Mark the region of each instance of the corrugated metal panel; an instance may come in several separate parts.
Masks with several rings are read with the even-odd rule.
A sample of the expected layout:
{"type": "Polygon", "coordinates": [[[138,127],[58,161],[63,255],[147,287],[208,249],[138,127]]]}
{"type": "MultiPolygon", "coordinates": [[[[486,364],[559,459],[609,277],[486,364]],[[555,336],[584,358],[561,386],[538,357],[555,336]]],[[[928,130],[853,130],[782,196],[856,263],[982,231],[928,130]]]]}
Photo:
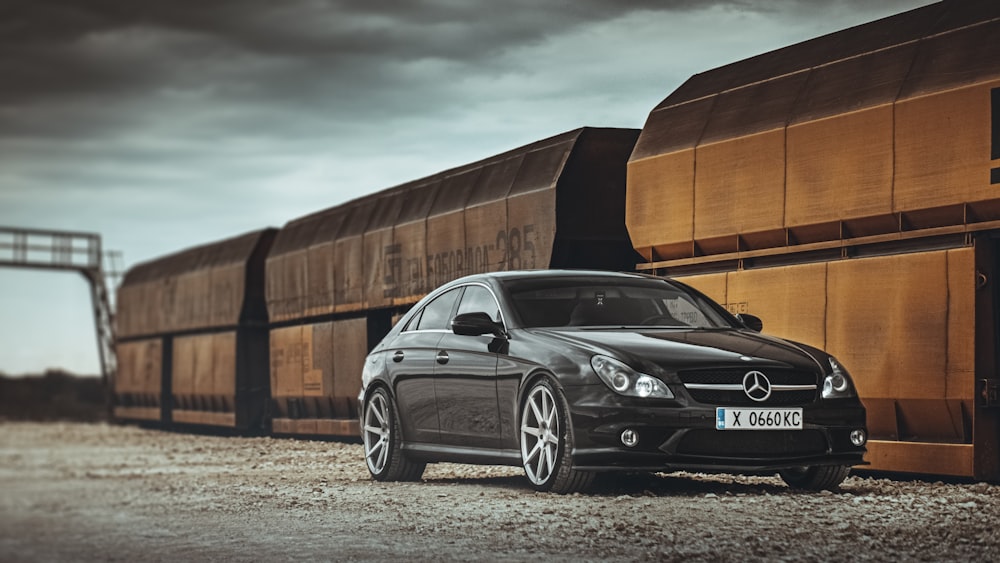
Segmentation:
{"type": "Polygon", "coordinates": [[[237,262],[226,266],[217,267],[209,269],[211,288],[209,292],[212,298],[208,321],[211,326],[222,326],[231,323],[233,319],[238,319],[242,307],[246,274],[244,263],[237,262]]]}
{"type": "Polygon", "coordinates": [[[689,149],[632,162],[629,166],[626,199],[625,221],[634,247],[638,253],[650,261],[685,256],[691,253],[691,245],[694,235],[695,149],[689,149]],[[679,245],[680,249],[672,252],[670,246],[679,245]]]}
{"type": "Polygon", "coordinates": [[[674,152],[683,149],[694,148],[700,141],[713,106],[717,100],[715,95],[680,105],[658,109],[650,113],[630,159],[635,161],[658,155],[674,152]]]}
{"type": "Polygon", "coordinates": [[[310,216],[285,226],[276,237],[267,261],[266,274],[267,302],[270,321],[280,321],[300,317],[306,310],[309,274],[308,249],[316,233],[323,225],[323,218],[319,216],[310,216]]]}
{"type": "Polygon", "coordinates": [[[789,120],[794,106],[800,92],[805,85],[808,73],[803,72],[775,79],[719,94],[711,110],[700,141],[701,145],[785,127],[789,120]]]}
{"type": "MultiPolygon", "coordinates": [[[[975,249],[961,249],[927,252],[740,271],[679,278],[724,303],[730,311],[757,313],[764,321],[764,332],[828,349],[850,370],[868,411],[868,428],[875,439],[971,443],[968,418],[975,408],[975,249]]],[[[881,460],[881,469],[901,470],[898,463],[881,460]]]]}
{"type": "Polygon", "coordinates": [[[303,366],[303,396],[321,397],[330,395],[333,391],[334,370],[333,353],[333,323],[327,322],[303,327],[304,334],[309,331],[310,335],[307,343],[304,338],[303,346],[310,346],[309,363],[303,366]]]}
{"type": "MultiPolygon", "coordinates": [[[[594,211],[580,202],[596,196],[605,198],[605,205],[624,206],[624,173],[622,164],[614,177],[608,174],[607,159],[624,161],[624,154],[634,146],[635,131],[580,129],[549,138],[472,164],[399,186],[288,223],[297,229],[308,220],[323,220],[331,228],[321,227],[312,238],[309,246],[308,303],[303,311],[287,314],[272,307],[272,321],[411,304],[441,283],[468,273],[523,267],[544,267],[551,264],[557,225],[557,185],[566,185],[566,214],[594,211]],[[581,138],[592,138],[593,149],[581,158],[580,172],[559,184],[571,152],[577,149],[581,138]]],[[[607,238],[609,232],[622,241],[628,239],[620,220],[612,230],[604,224],[615,221],[613,210],[588,223],[590,238],[607,238]]],[[[268,266],[293,271],[287,260],[301,248],[283,237],[276,242],[268,266]]],[[[278,304],[281,291],[268,287],[269,304],[278,304]]],[[[269,284],[283,274],[268,272],[269,284]]]]}
{"type": "Polygon", "coordinates": [[[307,291],[307,315],[313,315],[327,314],[335,312],[337,271],[336,266],[336,240],[343,226],[346,210],[336,209],[324,213],[319,227],[316,231],[308,249],[309,277],[307,291]]]}
{"type": "Polygon", "coordinates": [[[343,225],[336,242],[334,254],[337,275],[335,277],[335,302],[337,311],[359,310],[364,307],[365,289],[365,247],[363,237],[376,202],[373,196],[365,199],[347,204],[343,225]]]}
{"type": "Polygon", "coordinates": [[[308,273],[305,314],[311,316],[334,313],[335,283],[334,255],[335,245],[333,240],[310,246],[307,251],[308,273]]]}
{"type": "Polygon", "coordinates": [[[790,123],[800,123],[880,105],[892,104],[898,96],[904,80],[911,66],[916,49],[916,44],[910,44],[842,61],[812,70],[790,117],[790,123]]]}
{"type": "Polygon", "coordinates": [[[976,7],[974,2],[940,3],[920,8],[823,36],[727,65],[693,76],[657,106],[657,109],[712,95],[726,90],[804,70],[913,41],[925,36],[990,18],[989,13],[996,11],[995,6],[988,9],[993,0],[983,0],[976,7]]]}
{"type": "Polygon", "coordinates": [[[361,377],[365,357],[367,353],[367,318],[336,321],[333,324],[333,355],[334,369],[333,396],[336,407],[335,415],[342,418],[354,418],[358,416],[357,407],[357,397],[361,387],[361,377]]]}
{"type": "Polygon", "coordinates": [[[465,208],[483,173],[483,168],[477,168],[451,176],[442,181],[441,187],[428,213],[426,224],[426,265],[424,271],[424,278],[417,291],[409,291],[411,299],[422,293],[426,293],[447,282],[467,274],[465,260],[466,239],[465,230],[465,208]]]}
{"type": "MultiPolygon", "coordinates": [[[[235,325],[239,323],[247,297],[246,270],[253,258],[263,263],[265,253],[277,231],[265,229],[183,251],[133,267],[126,275],[119,293],[118,309],[120,318],[117,337],[124,338],[235,325]]],[[[262,288],[255,287],[253,292],[262,294],[262,288]]]]}
{"type": "Polygon", "coordinates": [[[893,139],[893,107],[888,104],[831,118],[790,126],[787,130],[787,176],[785,222],[787,227],[844,220],[892,213],[893,139]]]}
{"type": "Polygon", "coordinates": [[[901,229],[961,223],[971,216],[984,220],[997,216],[997,198],[989,183],[989,90],[1000,85],[1000,19],[1000,3],[950,2],[916,10],[735,63],[692,78],[651,114],[631,157],[627,217],[635,247],[649,262],[837,238],[889,233],[901,229]],[[689,162],[683,155],[702,123],[704,127],[695,152],[693,187],[686,179],[689,162]],[[694,209],[688,221],[686,205],[693,190],[694,209]],[[971,215],[954,210],[970,203],[971,215]]]}
{"type": "Polygon", "coordinates": [[[276,399],[301,396],[302,392],[303,345],[302,326],[272,329],[270,333],[271,396],[276,399]]]}
{"type": "Polygon", "coordinates": [[[784,219],[784,181],[785,137],[783,129],[698,147],[696,151],[694,230],[695,239],[700,239],[783,228],[784,219]]]}
{"type": "Polygon", "coordinates": [[[116,353],[119,359],[119,368],[115,382],[114,392],[119,395],[128,394],[146,394],[159,395],[162,360],[162,344],[159,338],[116,344],[116,353]]]}
{"type": "Polygon", "coordinates": [[[765,333],[811,345],[822,349],[826,346],[827,284],[827,263],[810,264],[730,272],[727,276],[726,306],[731,311],[755,314],[762,318],[765,333]]]}
{"type": "Polygon", "coordinates": [[[465,253],[463,265],[466,274],[482,273],[499,269],[495,264],[496,248],[497,241],[508,228],[506,199],[524,159],[522,153],[485,165],[471,192],[464,213],[465,253]]]}
{"type": "Polygon", "coordinates": [[[894,210],[903,211],[997,198],[996,188],[988,182],[990,125],[990,89],[1000,87],[999,81],[902,101],[895,104],[895,165],[894,210]]]}
{"type": "Polygon", "coordinates": [[[172,393],[175,399],[175,406],[185,408],[190,406],[188,398],[195,393],[196,346],[195,337],[174,337],[173,344],[171,387],[172,393]]]}
{"type": "Polygon", "coordinates": [[[391,303],[397,305],[414,302],[426,292],[426,217],[442,186],[442,181],[435,179],[422,183],[411,183],[408,188],[400,192],[398,197],[403,201],[403,210],[393,230],[391,246],[383,247],[381,256],[385,263],[387,274],[378,288],[385,299],[391,299],[391,303]]]}
{"type": "Polygon", "coordinates": [[[236,392],[237,336],[235,331],[212,334],[213,364],[213,386],[210,394],[227,398],[226,404],[230,411],[234,406],[233,400],[236,392]]]}
{"type": "Polygon", "coordinates": [[[391,305],[391,295],[386,293],[385,281],[389,274],[386,264],[388,257],[392,254],[393,240],[393,226],[398,222],[400,211],[406,206],[417,204],[422,194],[411,189],[401,192],[392,191],[380,195],[376,201],[367,227],[363,236],[364,252],[364,275],[363,282],[365,308],[379,308],[391,305]]]}
{"type": "Polygon", "coordinates": [[[556,194],[554,188],[579,135],[577,130],[570,138],[526,154],[507,198],[507,230],[496,233],[495,247],[490,262],[491,269],[500,270],[549,267],[551,260],[556,231],[556,194]]]}
{"type": "Polygon", "coordinates": [[[194,358],[193,394],[197,396],[207,396],[212,394],[215,388],[214,379],[215,366],[214,339],[214,335],[209,334],[189,337],[193,340],[194,358]]]}
{"type": "Polygon", "coordinates": [[[118,370],[114,383],[115,417],[122,419],[149,420],[160,420],[161,391],[160,382],[162,362],[162,343],[160,338],[149,339],[115,344],[118,361],[118,370]]]}
{"type": "Polygon", "coordinates": [[[921,41],[910,71],[900,94],[901,98],[907,98],[935,91],[967,85],[1000,77],[1000,20],[930,38],[921,41]]]}
{"type": "MultiPolygon", "coordinates": [[[[943,251],[833,262],[829,266],[827,306],[827,348],[849,367],[869,412],[869,425],[872,436],[899,439],[901,414],[907,423],[920,425],[919,419],[930,420],[938,412],[946,411],[948,357],[949,301],[949,289],[948,253],[943,251]],[[915,317],[914,303],[919,303],[919,316],[915,317]]],[[[928,434],[925,429],[924,439],[943,437],[941,431],[951,435],[947,438],[957,438],[950,424],[928,434]]],[[[971,274],[965,291],[972,292],[971,274]]],[[[970,380],[968,386],[970,394],[974,386],[970,380]]]]}
{"type": "Polygon", "coordinates": [[[551,143],[526,153],[508,195],[508,199],[521,194],[553,188],[582,130],[577,130],[554,138],[551,143]]]}

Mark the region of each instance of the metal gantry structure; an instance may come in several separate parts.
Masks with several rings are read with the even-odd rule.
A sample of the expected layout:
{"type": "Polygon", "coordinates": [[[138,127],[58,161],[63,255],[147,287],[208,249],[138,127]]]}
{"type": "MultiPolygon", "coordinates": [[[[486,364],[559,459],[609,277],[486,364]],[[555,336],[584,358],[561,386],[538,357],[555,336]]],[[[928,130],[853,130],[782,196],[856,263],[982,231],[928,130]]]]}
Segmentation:
{"type": "Polygon", "coordinates": [[[101,235],[93,233],[9,227],[0,226],[0,267],[9,267],[72,271],[80,272],[90,285],[102,379],[105,388],[110,389],[117,372],[117,359],[115,351],[115,335],[112,299],[105,278],[121,275],[117,269],[121,254],[112,253],[111,270],[106,270],[104,266],[105,255],[102,251],[101,235]]]}

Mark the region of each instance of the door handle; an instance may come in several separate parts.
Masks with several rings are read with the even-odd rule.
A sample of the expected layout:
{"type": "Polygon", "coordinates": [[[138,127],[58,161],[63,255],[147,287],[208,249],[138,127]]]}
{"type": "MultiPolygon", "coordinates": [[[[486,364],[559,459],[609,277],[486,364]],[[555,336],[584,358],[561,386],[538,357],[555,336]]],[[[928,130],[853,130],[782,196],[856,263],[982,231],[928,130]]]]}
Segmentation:
{"type": "Polygon", "coordinates": [[[449,360],[449,356],[447,352],[443,350],[437,353],[436,358],[437,363],[442,364],[447,364],[449,360]]]}
{"type": "Polygon", "coordinates": [[[395,352],[392,358],[394,362],[398,363],[402,361],[403,360],[405,355],[403,351],[400,350],[395,352]]]}

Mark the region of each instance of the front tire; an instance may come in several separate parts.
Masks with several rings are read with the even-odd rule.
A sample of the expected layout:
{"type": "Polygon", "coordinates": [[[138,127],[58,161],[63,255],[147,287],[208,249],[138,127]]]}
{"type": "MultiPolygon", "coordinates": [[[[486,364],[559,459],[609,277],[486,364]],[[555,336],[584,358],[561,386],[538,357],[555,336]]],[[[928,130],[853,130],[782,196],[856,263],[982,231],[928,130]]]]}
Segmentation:
{"type": "Polygon", "coordinates": [[[593,481],[594,473],[574,470],[572,466],[572,439],[568,421],[568,409],[563,398],[549,379],[543,378],[534,383],[526,395],[522,407],[520,437],[522,462],[527,478],[535,490],[566,494],[586,489],[593,481]]]}
{"type": "Polygon", "coordinates": [[[372,392],[365,405],[362,434],[363,438],[366,464],[373,478],[378,481],[414,481],[419,480],[427,464],[413,462],[405,457],[401,449],[401,430],[396,410],[393,402],[385,388],[379,387],[372,392]]]}
{"type": "Polygon", "coordinates": [[[836,490],[849,474],[850,466],[810,466],[779,471],[780,476],[790,487],[815,491],[824,490],[836,490]]]}

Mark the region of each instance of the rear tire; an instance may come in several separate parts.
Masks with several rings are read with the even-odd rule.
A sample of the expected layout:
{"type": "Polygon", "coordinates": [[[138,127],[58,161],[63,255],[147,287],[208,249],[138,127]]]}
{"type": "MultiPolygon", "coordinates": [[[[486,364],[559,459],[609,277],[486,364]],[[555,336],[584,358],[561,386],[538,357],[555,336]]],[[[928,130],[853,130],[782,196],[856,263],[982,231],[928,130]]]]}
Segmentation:
{"type": "Polygon", "coordinates": [[[394,403],[385,388],[379,387],[372,392],[365,405],[362,433],[366,464],[373,478],[378,481],[415,481],[420,479],[426,467],[426,463],[417,463],[407,459],[401,449],[401,429],[394,403]]]}
{"type": "Polygon", "coordinates": [[[836,490],[842,482],[846,479],[850,472],[850,466],[810,466],[779,471],[780,476],[790,487],[808,490],[836,490]]]}
{"type": "Polygon", "coordinates": [[[561,394],[548,378],[541,378],[532,385],[523,400],[519,435],[524,470],[531,486],[536,490],[565,494],[583,490],[590,486],[594,478],[594,473],[575,470],[572,466],[572,434],[569,427],[568,408],[561,394]]]}

